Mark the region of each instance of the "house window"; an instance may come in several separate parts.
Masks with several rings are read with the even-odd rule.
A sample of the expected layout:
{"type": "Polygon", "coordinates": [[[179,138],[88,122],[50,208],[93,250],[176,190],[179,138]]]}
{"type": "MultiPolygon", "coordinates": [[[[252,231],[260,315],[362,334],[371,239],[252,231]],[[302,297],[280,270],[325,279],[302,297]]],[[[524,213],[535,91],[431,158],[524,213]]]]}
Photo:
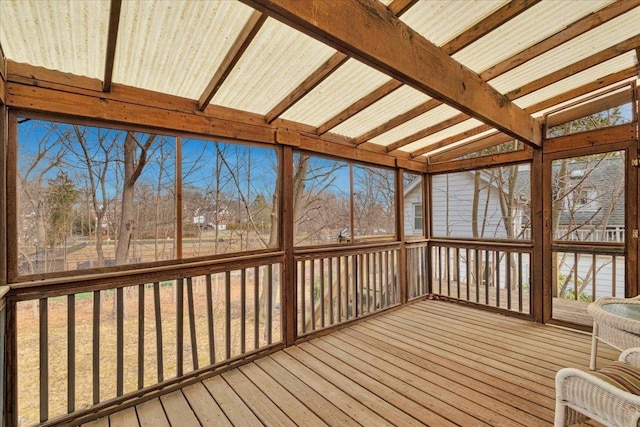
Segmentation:
{"type": "Polygon", "coordinates": [[[414,204],[414,229],[417,230],[423,230],[423,213],[422,204],[414,204]]]}

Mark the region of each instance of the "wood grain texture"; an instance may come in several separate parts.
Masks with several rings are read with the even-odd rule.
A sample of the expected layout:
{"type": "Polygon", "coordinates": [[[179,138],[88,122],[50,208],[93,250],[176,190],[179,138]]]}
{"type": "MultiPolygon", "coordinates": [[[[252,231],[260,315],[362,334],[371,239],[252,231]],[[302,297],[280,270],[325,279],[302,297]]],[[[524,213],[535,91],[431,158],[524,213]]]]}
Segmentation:
{"type": "MultiPolygon", "coordinates": [[[[591,335],[534,323],[456,304],[438,301],[421,301],[351,325],[346,328],[287,349],[164,396],[141,404],[110,416],[111,420],[131,421],[137,411],[140,426],[157,419],[158,425],[193,425],[195,416],[199,425],[307,425],[312,426],[335,425],[355,426],[359,425],[512,426],[552,426],[555,400],[554,375],[562,367],[588,368],[591,335]]],[[[620,353],[604,346],[599,353],[599,363],[605,364],[620,353]]]]}
{"type": "Polygon", "coordinates": [[[349,2],[345,0],[337,2],[314,1],[308,2],[261,0],[243,0],[243,2],[280,20],[392,77],[452,106],[505,132],[539,147],[542,139],[540,125],[529,115],[491,87],[475,73],[460,64],[390,13],[382,4],[372,1],[349,2]],[[344,13],[335,14],[335,8],[340,8],[344,13]],[[432,64],[426,69],[423,64],[432,64]]]}

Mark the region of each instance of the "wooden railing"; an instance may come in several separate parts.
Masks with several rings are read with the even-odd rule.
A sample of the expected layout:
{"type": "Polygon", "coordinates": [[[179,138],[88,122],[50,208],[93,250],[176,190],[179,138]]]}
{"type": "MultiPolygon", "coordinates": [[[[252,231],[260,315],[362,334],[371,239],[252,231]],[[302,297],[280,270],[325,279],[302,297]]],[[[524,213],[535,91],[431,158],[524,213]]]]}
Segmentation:
{"type": "Polygon", "coordinates": [[[297,289],[297,332],[299,336],[369,314],[399,303],[399,292],[398,267],[400,244],[386,245],[365,245],[358,247],[341,248],[323,251],[307,250],[298,252],[295,257],[297,289]]]}
{"type": "Polygon", "coordinates": [[[574,242],[558,242],[552,246],[553,257],[552,261],[553,279],[556,285],[552,288],[553,296],[563,299],[590,302],[599,297],[610,296],[625,297],[625,249],[623,244],[603,243],[596,245],[592,242],[581,244],[574,242]]]}
{"type": "Polygon", "coordinates": [[[429,293],[428,272],[428,261],[429,247],[427,242],[406,243],[407,259],[407,277],[408,299],[414,299],[420,297],[425,296],[429,293]]]}
{"type": "Polygon", "coordinates": [[[281,347],[280,291],[283,253],[241,257],[230,260],[151,269],[128,274],[113,274],[93,278],[87,276],[73,283],[55,282],[19,284],[12,287],[7,298],[9,346],[16,346],[8,354],[9,389],[14,391],[10,414],[24,424],[65,422],[67,414],[89,409],[95,410],[213,370],[217,366],[272,348],[281,347]]]}
{"type": "Polygon", "coordinates": [[[431,265],[432,293],[449,298],[526,314],[530,313],[531,254],[533,246],[526,244],[512,244],[497,242],[484,242],[484,243],[461,241],[431,240],[430,244],[431,250],[431,265]]]}

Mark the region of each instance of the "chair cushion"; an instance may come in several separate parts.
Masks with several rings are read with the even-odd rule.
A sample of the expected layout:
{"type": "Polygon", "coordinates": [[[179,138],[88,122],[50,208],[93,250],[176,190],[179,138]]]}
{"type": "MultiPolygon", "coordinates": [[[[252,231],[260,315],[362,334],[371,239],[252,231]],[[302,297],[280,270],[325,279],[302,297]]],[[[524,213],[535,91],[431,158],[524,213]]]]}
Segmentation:
{"type": "Polygon", "coordinates": [[[598,377],[616,387],[636,395],[640,395],[640,370],[624,362],[616,361],[604,367],[597,371],[592,373],[594,376],[598,377]]]}

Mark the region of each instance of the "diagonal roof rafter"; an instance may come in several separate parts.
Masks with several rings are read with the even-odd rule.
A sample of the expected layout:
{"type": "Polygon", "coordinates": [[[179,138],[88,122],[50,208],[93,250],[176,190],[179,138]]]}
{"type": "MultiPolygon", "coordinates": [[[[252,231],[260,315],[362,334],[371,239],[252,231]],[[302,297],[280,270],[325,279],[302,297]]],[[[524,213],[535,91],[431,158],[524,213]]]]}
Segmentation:
{"type": "Polygon", "coordinates": [[[116,47],[122,4],[122,0],[111,0],[110,6],[107,43],[105,58],[105,69],[104,73],[103,86],[102,88],[103,92],[109,92],[111,88],[115,58],[116,47]]]}
{"type": "Polygon", "coordinates": [[[249,46],[268,17],[258,11],[254,11],[238,36],[234,43],[200,97],[198,101],[198,110],[204,111],[233,69],[235,65],[249,46]]]}
{"type": "MultiPolygon", "coordinates": [[[[265,119],[266,123],[271,123],[290,108],[298,101],[338,70],[350,57],[341,52],[337,52],[327,61],[318,68],[270,111],[266,114],[265,119]]],[[[376,99],[374,94],[374,96],[362,98],[351,105],[319,127],[317,133],[321,135],[375,102],[382,97],[376,99]],[[331,123],[336,123],[333,127],[331,123]]],[[[419,0],[395,0],[389,4],[388,8],[390,12],[399,17],[413,6],[419,0]]]]}

